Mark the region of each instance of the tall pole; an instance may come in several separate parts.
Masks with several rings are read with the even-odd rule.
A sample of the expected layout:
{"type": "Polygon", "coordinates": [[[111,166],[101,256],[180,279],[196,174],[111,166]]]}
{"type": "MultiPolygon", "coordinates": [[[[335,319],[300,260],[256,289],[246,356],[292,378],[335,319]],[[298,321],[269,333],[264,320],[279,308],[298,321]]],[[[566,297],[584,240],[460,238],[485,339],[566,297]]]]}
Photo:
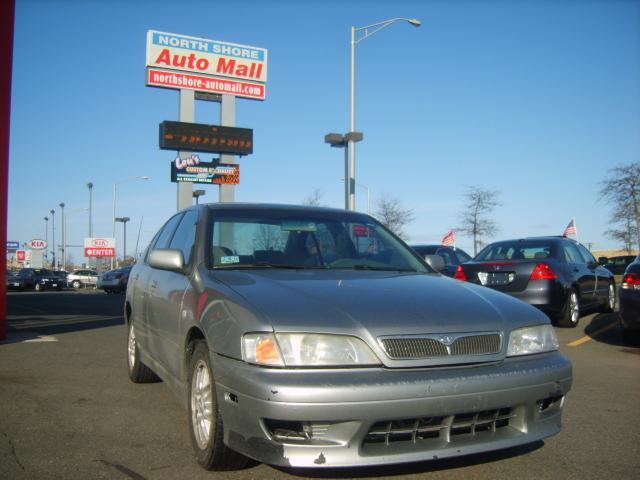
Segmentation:
{"type": "MultiPolygon", "coordinates": [[[[115,243],[115,234],[116,212],[116,189],[118,183],[114,182],[113,187],[113,204],[112,227],[112,237],[115,243]]],[[[114,268],[114,260],[117,255],[117,242],[116,247],[113,258],[111,256],[110,269],[113,270],[114,268]]]]}
{"type": "Polygon", "coordinates": [[[61,209],[61,213],[62,235],[62,249],[61,253],[62,261],[62,269],[66,271],[66,235],[65,220],[64,209],[65,205],[62,201],[59,205],[61,209]]]}
{"type": "MultiPolygon", "coordinates": [[[[44,217],[45,225],[45,243],[47,244],[47,248],[48,248],[48,217],[46,216],[44,217]]],[[[45,250],[45,255],[44,253],[45,261],[45,267],[48,259],[47,249],[46,248],[45,250]]]]}
{"type": "Polygon", "coordinates": [[[56,260],[56,254],[55,233],[55,210],[52,209],[50,212],[52,220],[52,242],[53,248],[51,254],[52,252],[52,265],[53,269],[57,269],[56,260]]]}
{"type": "MultiPolygon", "coordinates": [[[[236,127],[236,97],[228,94],[223,94],[221,98],[220,119],[221,126],[236,127]]],[[[229,184],[221,184],[219,188],[219,202],[235,202],[235,185],[229,184]]],[[[228,154],[220,154],[220,163],[236,164],[237,162],[235,156],[228,154]]]]}
{"type": "MultiPolygon", "coordinates": [[[[346,167],[347,177],[345,178],[346,210],[355,210],[355,178],[356,146],[353,137],[349,135],[348,144],[348,163],[346,167]]],[[[350,126],[349,133],[355,132],[356,128],[355,103],[356,103],[355,94],[356,85],[355,72],[356,38],[356,26],[351,26],[351,63],[350,94],[350,126]]]]}
{"type": "Polygon", "coordinates": [[[126,264],[126,241],[127,237],[126,232],[126,226],[127,222],[126,219],[123,223],[124,227],[124,232],[123,237],[124,235],[123,242],[123,262],[122,266],[125,266],[126,264]]]}
{"type": "Polygon", "coordinates": [[[87,186],[89,190],[89,220],[88,237],[91,238],[92,236],[92,193],[93,183],[88,181],[87,186]]]}
{"type": "MultiPolygon", "coordinates": [[[[182,122],[187,122],[192,123],[195,119],[195,92],[192,90],[180,89],[179,94],[179,120],[182,122]]],[[[192,184],[189,182],[177,182],[177,210],[179,211],[192,205],[192,184]]],[[[178,152],[180,158],[183,159],[189,158],[192,154],[192,152],[182,151],[178,152]]]]}

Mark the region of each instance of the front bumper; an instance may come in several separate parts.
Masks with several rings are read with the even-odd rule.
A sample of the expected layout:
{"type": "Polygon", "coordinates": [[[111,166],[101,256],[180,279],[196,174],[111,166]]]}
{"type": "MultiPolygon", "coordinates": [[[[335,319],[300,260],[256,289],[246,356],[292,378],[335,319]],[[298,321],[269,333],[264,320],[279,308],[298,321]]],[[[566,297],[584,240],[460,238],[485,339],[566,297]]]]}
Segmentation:
{"type": "Polygon", "coordinates": [[[564,396],[571,388],[572,374],[570,361],[558,352],[541,355],[509,359],[496,364],[450,368],[412,369],[358,369],[302,370],[260,368],[213,354],[217,398],[225,429],[224,441],[229,447],[264,463],[298,467],[341,467],[401,463],[464,455],[511,447],[536,441],[560,432],[564,396]],[[282,432],[302,430],[301,436],[282,432]],[[508,420],[485,420],[492,416],[508,420]]]}

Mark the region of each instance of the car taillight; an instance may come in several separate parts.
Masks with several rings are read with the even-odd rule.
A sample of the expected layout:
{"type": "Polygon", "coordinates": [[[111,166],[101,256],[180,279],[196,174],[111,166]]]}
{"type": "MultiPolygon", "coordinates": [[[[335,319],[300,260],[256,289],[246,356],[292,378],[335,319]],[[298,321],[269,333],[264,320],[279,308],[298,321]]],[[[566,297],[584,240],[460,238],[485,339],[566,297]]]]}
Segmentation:
{"type": "Polygon", "coordinates": [[[628,273],[624,275],[623,280],[621,287],[623,289],[640,289],[640,275],[633,273],[628,273]]]}
{"type": "Polygon", "coordinates": [[[531,274],[530,280],[551,280],[559,278],[557,275],[549,265],[544,263],[538,263],[534,268],[531,274]]]}
{"type": "Polygon", "coordinates": [[[468,278],[466,273],[462,265],[458,265],[454,277],[455,278],[462,281],[468,281],[468,278]]]}

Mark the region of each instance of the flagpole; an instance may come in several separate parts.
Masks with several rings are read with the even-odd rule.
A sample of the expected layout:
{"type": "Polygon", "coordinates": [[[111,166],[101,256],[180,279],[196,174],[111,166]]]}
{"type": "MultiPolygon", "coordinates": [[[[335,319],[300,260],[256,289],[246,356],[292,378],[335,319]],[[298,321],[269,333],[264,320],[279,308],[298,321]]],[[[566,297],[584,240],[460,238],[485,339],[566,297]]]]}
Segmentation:
{"type": "Polygon", "coordinates": [[[579,244],[579,237],[578,233],[577,224],[575,220],[575,217],[572,218],[574,219],[572,219],[575,231],[576,240],[579,244]]]}

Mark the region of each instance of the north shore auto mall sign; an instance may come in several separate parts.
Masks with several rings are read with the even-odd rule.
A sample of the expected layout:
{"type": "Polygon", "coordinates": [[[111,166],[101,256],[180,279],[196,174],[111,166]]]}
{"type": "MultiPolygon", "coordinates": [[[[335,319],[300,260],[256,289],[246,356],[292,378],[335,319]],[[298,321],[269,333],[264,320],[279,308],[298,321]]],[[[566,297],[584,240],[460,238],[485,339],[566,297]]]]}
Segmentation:
{"type": "Polygon", "coordinates": [[[181,89],[188,89],[197,91],[231,95],[259,100],[265,100],[267,75],[267,49],[261,48],[150,30],[147,36],[147,84],[152,86],[181,89]]]}
{"type": "Polygon", "coordinates": [[[91,237],[84,240],[85,257],[115,257],[115,238],[103,238],[91,237]]]}

